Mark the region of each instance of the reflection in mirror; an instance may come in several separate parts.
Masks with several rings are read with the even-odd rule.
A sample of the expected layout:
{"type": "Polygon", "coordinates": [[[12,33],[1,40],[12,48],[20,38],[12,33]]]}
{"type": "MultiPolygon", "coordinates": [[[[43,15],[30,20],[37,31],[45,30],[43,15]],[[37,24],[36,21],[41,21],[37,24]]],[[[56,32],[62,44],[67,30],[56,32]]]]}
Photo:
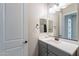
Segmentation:
{"type": "Polygon", "coordinates": [[[46,33],[47,31],[47,20],[45,19],[40,19],[40,33],[46,33]]]}
{"type": "Polygon", "coordinates": [[[48,32],[51,33],[53,32],[53,21],[52,20],[48,20],[48,32]]]}
{"type": "Polygon", "coordinates": [[[63,31],[64,34],[62,35],[64,39],[65,38],[72,40],[76,40],[76,21],[77,17],[76,13],[73,13],[71,14],[64,15],[64,24],[63,22],[64,28],[63,26],[64,30],[63,29],[64,33],[63,31]]]}

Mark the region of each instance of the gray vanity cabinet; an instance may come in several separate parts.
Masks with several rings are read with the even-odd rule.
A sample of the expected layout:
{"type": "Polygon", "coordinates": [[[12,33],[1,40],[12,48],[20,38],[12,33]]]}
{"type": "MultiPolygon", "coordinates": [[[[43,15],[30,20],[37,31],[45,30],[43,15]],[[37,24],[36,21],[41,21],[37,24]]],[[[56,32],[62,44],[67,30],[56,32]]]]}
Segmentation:
{"type": "Polygon", "coordinates": [[[44,42],[43,42],[39,40],[39,56],[57,56],[53,53],[52,52],[49,48],[48,50],[48,47],[49,45],[44,42]]]}
{"type": "Polygon", "coordinates": [[[47,44],[39,40],[39,56],[47,56],[47,44]]]}
{"type": "Polygon", "coordinates": [[[69,56],[71,55],[67,53],[53,46],[39,40],[39,56],[69,56]]]}

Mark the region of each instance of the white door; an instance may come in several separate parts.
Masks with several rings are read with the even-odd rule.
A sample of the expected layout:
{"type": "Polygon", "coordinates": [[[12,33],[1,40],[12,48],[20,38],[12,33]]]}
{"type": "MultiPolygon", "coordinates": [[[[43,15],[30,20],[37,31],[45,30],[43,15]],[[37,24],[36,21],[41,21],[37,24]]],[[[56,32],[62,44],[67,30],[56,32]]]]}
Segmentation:
{"type": "MultiPolygon", "coordinates": [[[[23,27],[26,27],[25,24],[24,20],[25,22],[24,17],[24,13],[23,9],[24,11],[23,4],[7,3],[9,4],[3,4],[3,40],[2,38],[3,44],[2,42],[3,46],[3,49],[1,50],[5,51],[1,54],[5,55],[12,56],[20,56],[27,55],[27,41],[26,43],[27,39],[26,37],[28,36],[25,34],[28,34],[24,32],[27,32],[25,30],[27,29],[23,27]]],[[[0,20],[1,22],[1,18],[0,20]]]]}

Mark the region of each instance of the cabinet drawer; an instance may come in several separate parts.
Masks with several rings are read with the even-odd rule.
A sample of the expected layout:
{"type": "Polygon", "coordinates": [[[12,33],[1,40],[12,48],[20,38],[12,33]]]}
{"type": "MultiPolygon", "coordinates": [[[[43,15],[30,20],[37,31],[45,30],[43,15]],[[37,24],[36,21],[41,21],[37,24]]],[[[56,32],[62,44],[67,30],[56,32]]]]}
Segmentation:
{"type": "Polygon", "coordinates": [[[69,54],[53,46],[49,45],[48,46],[48,50],[52,51],[54,53],[59,56],[69,56],[69,54]]]}

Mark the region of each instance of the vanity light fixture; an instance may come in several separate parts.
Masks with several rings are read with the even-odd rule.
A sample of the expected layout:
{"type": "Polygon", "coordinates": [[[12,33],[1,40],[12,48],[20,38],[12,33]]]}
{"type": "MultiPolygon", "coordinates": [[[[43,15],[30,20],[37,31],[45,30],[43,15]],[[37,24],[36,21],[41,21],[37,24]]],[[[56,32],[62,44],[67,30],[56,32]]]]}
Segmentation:
{"type": "Polygon", "coordinates": [[[70,4],[68,3],[60,3],[52,5],[52,7],[48,8],[48,10],[49,14],[53,14],[57,11],[61,11],[60,10],[65,8],[70,4]]]}

